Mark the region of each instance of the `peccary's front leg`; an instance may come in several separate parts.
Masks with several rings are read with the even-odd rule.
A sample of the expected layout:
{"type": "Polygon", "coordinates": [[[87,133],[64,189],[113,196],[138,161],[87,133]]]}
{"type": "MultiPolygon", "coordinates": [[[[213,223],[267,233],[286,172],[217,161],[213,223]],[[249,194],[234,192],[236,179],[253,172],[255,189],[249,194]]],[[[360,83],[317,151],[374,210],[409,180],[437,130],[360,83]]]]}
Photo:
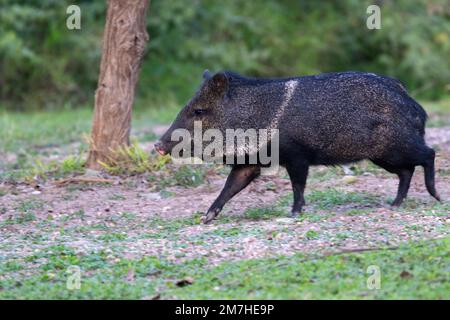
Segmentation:
{"type": "Polygon", "coordinates": [[[224,187],[220,194],[209,209],[206,214],[202,219],[205,224],[209,223],[216,217],[223,207],[232,197],[238,193],[243,189],[253,180],[260,175],[260,167],[256,166],[236,165],[232,169],[228,177],[224,187]]]}
{"type": "Polygon", "coordinates": [[[304,193],[309,167],[307,163],[302,161],[299,161],[294,164],[285,166],[290,178],[293,190],[294,201],[291,213],[292,217],[296,217],[300,213],[305,202],[304,197],[304,193]]]}

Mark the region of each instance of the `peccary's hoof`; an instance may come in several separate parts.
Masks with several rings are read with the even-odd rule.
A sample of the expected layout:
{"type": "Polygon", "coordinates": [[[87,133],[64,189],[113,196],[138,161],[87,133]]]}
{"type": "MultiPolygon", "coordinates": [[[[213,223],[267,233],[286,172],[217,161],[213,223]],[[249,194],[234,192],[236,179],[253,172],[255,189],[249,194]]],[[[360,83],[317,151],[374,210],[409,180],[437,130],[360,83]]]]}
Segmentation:
{"type": "Polygon", "coordinates": [[[216,217],[218,213],[215,211],[208,211],[207,214],[202,217],[201,220],[204,224],[209,224],[216,217]]]}
{"type": "Polygon", "coordinates": [[[290,217],[293,218],[297,218],[300,214],[300,212],[298,211],[293,211],[290,213],[290,217]]]}
{"type": "Polygon", "coordinates": [[[436,192],[434,196],[433,197],[438,201],[442,203],[442,201],[440,195],[436,192]]]}
{"type": "Polygon", "coordinates": [[[396,200],[393,202],[392,202],[391,206],[394,207],[399,207],[402,203],[402,201],[396,200]]]}

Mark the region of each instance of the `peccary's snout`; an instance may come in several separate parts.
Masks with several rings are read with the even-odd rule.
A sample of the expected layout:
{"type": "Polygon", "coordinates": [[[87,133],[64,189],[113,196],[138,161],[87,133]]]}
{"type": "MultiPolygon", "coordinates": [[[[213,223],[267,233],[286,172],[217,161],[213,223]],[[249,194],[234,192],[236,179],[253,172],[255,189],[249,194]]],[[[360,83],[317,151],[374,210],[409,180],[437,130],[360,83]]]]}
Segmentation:
{"type": "Polygon", "coordinates": [[[164,146],[164,144],[160,141],[159,141],[155,143],[154,147],[156,151],[160,154],[164,156],[165,155],[169,152],[168,151],[164,146]]]}

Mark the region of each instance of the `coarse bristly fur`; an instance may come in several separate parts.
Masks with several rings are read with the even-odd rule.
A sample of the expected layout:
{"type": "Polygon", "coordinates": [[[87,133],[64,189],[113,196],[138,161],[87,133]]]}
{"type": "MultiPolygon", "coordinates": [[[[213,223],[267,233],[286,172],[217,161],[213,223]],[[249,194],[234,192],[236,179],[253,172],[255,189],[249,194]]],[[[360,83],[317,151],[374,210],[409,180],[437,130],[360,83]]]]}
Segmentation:
{"type": "MultiPolygon", "coordinates": [[[[426,188],[433,197],[440,200],[435,188],[434,150],[426,145],[424,138],[427,115],[423,108],[409,96],[405,88],[398,80],[370,73],[350,71],[289,78],[270,79],[245,77],[229,70],[213,74],[205,70],[203,83],[189,103],[181,110],[173,124],[156,145],[157,150],[162,153],[169,153],[177,142],[171,141],[171,133],[178,128],[184,128],[193,133],[194,121],[202,121],[202,130],[218,129],[225,133],[225,129],[279,129],[279,163],[286,168],[290,177],[294,193],[293,215],[299,214],[304,204],[303,194],[310,165],[332,165],[349,163],[367,159],[390,172],[398,175],[400,181],[396,198],[392,205],[400,205],[407,194],[415,166],[424,167],[426,188]]],[[[210,222],[220,211],[226,202],[245,187],[260,174],[260,165],[244,165],[234,165],[224,188],[205,216],[204,222],[210,222]]]]}

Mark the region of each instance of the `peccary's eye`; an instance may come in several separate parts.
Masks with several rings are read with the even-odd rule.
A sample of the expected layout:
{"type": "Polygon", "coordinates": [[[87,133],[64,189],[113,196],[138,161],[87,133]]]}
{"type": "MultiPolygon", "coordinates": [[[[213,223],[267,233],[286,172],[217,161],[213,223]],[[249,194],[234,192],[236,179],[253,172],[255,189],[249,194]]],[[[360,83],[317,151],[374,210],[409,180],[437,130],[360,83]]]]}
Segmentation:
{"type": "Polygon", "coordinates": [[[197,116],[202,115],[206,113],[206,110],[202,109],[194,109],[194,114],[197,116]]]}

